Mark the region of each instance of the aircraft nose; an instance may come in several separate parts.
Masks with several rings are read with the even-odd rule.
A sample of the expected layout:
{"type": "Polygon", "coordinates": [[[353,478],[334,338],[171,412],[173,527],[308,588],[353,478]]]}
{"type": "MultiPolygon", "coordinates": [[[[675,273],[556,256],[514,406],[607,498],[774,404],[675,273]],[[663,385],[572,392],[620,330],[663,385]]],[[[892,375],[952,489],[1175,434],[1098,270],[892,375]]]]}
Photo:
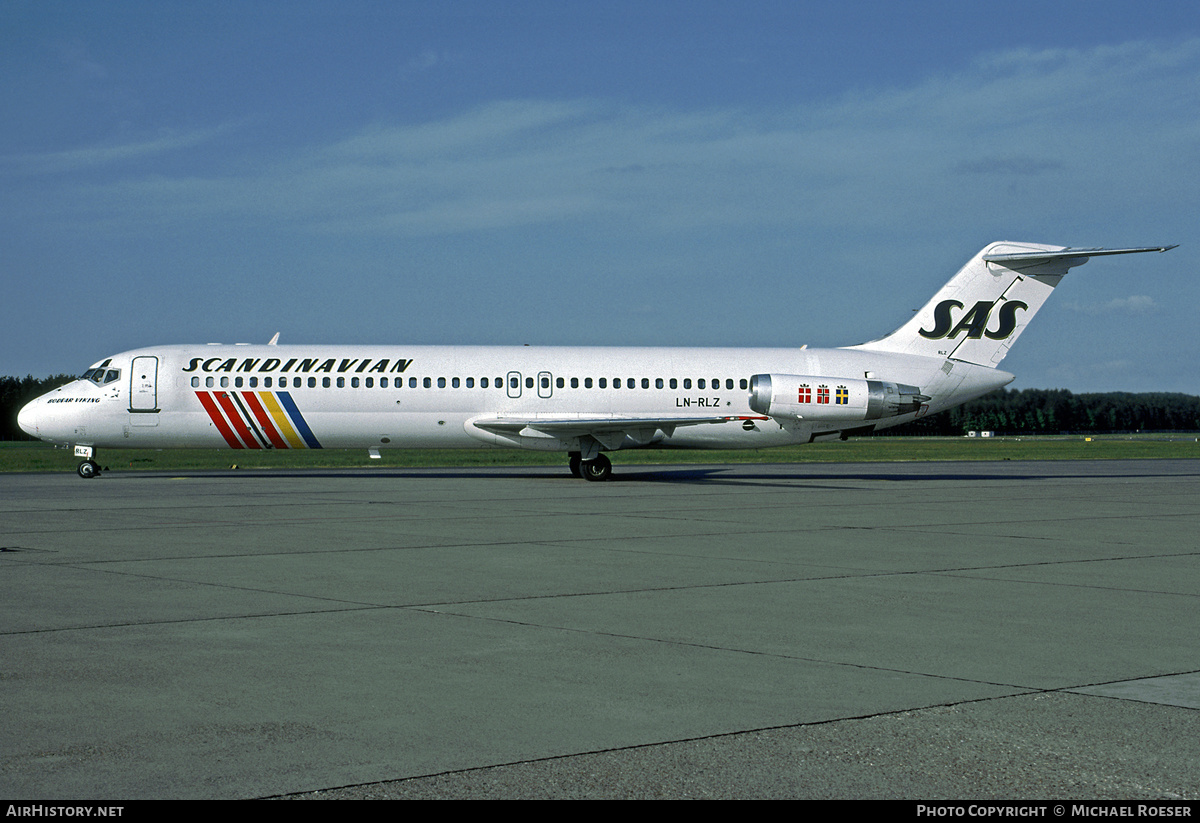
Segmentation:
{"type": "Polygon", "coordinates": [[[39,421],[41,416],[39,413],[41,404],[36,400],[25,405],[19,410],[17,420],[19,428],[28,434],[34,437],[39,437],[39,421]]]}

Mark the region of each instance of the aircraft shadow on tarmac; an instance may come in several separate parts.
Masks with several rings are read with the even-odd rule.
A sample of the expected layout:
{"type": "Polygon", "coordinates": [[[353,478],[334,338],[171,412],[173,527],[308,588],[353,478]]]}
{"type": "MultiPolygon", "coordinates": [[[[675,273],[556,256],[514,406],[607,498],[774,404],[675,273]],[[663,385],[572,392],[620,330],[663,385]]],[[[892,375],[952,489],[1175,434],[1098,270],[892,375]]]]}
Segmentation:
{"type": "MultiPolygon", "coordinates": [[[[807,464],[772,464],[773,470],[765,471],[743,464],[723,464],[675,466],[637,466],[615,467],[609,483],[694,483],[739,485],[805,481],[810,482],[878,481],[899,482],[973,482],[993,480],[1020,481],[1055,479],[1101,478],[1106,476],[1137,477],[1171,476],[1176,478],[1193,475],[1174,472],[1141,471],[1131,474],[1126,467],[1119,471],[1109,471],[1090,463],[1088,471],[1080,471],[1071,460],[1064,465],[1036,464],[1044,470],[1019,473],[984,469],[948,471],[910,471],[880,472],[877,468],[861,471],[821,471],[807,464]]],[[[370,479],[439,479],[488,481],[502,479],[536,479],[559,478],[565,481],[578,481],[565,468],[560,473],[548,474],[541,468],[514,467],[501,469],[471,467],[439,469],[376,469],[372,468],[339,470],[303,469],[279,470],[240,470],[128,473],[119,474],[126,479],[160,480],[166,477],[272,479],[328,479],[347,478],[370,479]]]]}

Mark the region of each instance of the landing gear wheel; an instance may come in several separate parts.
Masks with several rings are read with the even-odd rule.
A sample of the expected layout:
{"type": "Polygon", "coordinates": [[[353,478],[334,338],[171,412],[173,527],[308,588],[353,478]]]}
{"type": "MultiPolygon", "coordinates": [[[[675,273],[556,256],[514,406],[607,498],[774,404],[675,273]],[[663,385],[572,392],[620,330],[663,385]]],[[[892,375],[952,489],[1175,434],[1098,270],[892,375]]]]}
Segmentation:
{"type": "Polygon", "coordinates": [[[572,475],[577,478],[582,477],[581,468],[581,461],[582,463],[581,453],[577,452],[571,452],[569,455],[569,466],[572,475]]]}
{"type": "Polygon", "coordinates": [[[98,464],[91,460],[85,460],[79,464],[77,471],[80,477],[86,479],[90,479],[98,476],[100,472],[100,468],[98,464]]]}
{"type": "Polygon", "coordinates": [[[581,461],[581,471],[584,478],[590,481],[603,481],[610,478],[612,469],[611,462],[602,453],[592,460],[581,461]]]}

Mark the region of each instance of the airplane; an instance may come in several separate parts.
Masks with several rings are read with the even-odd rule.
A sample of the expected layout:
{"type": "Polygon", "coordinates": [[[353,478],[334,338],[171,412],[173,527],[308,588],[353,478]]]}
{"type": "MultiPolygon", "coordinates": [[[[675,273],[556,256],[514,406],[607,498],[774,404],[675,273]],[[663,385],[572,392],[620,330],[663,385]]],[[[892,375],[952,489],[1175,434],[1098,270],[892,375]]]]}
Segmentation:
{"type": "Polygon", "coordinates": [[[29,435],[74,449],[80,478],[99,476],[98,448],[367,449],[373,458],[392,448],[509,447],[567,453],[572,474],[595,482],[610,478],[613,467],[607,453],[631,448],[666,447],[748,449],[843,439],[898,425],[953,407],[1009,384],[1015,376],[996,368],[1067,270],[1099,256],[1168,251],[1176,246],[1103,249],[996,241],[982,249],[913,317],[884,338],[840,348],[693,348],[278,345],[278,333],[267,345],[168,345],[124,352],[96,362],[80,378],[31,401],[19,411],[18,424],[29,435]]]}

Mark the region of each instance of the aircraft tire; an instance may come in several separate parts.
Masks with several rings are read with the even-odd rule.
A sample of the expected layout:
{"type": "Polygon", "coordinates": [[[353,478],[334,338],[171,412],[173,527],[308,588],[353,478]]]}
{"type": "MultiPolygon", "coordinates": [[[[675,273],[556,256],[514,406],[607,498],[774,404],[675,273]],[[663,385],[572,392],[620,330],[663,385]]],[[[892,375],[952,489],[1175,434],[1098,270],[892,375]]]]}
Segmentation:
{"type": "Polygon", "coordinates": [[[612,467],[611,462],[602,453],[592,460],[582,461],[580,466],[583,477],[590,481],[602,481],[607,480],[611,477],[612,467]]]}
{"type": "Polygon", "coordinates": [[[80,463],[77,469],[79,476],[84,479],[90,479],[99,475],[99,466],[94,461],[86,460],[80,463]]]}
{"type": "Polygon", "coordinates": [[[582,461],[580,453],[576,452],[572,452],[569,456],[569,465],[572,475],[577,478],[582,477],[581,464],[582,461]]]}

